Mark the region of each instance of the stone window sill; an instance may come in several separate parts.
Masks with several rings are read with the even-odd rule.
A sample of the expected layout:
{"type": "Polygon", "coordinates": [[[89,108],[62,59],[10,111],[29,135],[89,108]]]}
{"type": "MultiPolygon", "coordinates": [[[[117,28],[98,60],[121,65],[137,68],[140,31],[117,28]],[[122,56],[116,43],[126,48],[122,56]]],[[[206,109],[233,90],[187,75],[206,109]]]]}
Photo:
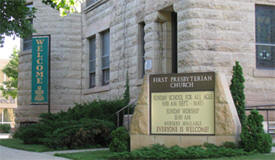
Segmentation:
{"type": "Polygon", "coordinates": [[[275,78],[275,70],[271,70],[259,69],[254,69],[254,77],[270,78],[275,78]]]}
{"type": "Polygon", "coordinates": [[[108,1],[109,0],[101,0],[97,1],[92,4],[88,6],[84,9],[84,13],[86,14],[91,11],[94,10],[94,9],[108,1]]]}
{"type": "Polygon", "coordinates": [[[110,85],[105,85],[107,86],[102,86],[86,89],[84,91],[84,95],[94,94],[104,92],[106,92],[110,90],[110,85]]]}

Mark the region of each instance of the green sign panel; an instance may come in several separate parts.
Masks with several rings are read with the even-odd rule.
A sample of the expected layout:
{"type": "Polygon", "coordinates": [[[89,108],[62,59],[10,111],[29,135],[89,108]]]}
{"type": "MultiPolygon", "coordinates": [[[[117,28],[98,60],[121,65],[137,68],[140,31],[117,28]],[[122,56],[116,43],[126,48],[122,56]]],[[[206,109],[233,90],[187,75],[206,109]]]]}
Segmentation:
{"type": "Polygon", "coordinates": [[[49,74],[48,76],[49,71],[49,67],[48,63],[49,63],[48,59],[49,55],[49,36],[38,36],[32,38],[32,91],[31,100],[32,104],[47,104],[48,102],[48,80],[49,74]]]}

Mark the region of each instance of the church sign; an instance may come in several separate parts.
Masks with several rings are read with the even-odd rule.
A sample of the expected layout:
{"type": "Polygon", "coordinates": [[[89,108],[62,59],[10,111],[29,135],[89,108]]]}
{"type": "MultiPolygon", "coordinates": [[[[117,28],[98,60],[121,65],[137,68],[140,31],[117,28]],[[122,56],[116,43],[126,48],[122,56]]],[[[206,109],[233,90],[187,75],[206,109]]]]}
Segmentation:
{"type": "Polygon", "coordinates": [[[50,37],[48,36],[34,36],[32,39],[32,81],[31,100],[32,104],[48,104],[48,95],[49,89],[48,91],[49,79],[49,62],[50,42],[50,37]]]}
{"type": "Polygon", "coordinates": [[[215,135],[215,103],[214,99],[215,83],[215,72],[205,72],[203,73],[191,73],[169,74],[164,74],[150,75],[150,134],[153,135],[215,135]]]}

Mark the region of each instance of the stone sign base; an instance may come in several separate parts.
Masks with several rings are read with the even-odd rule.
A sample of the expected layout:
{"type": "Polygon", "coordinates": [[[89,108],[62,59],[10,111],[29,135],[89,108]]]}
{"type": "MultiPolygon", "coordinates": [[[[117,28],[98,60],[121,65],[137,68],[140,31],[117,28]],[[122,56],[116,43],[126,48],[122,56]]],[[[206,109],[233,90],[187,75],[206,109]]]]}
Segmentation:
{"type": "Polygon", "coordinates": [[[222,73],[216,73],[215,88],[215,135],[201,135],[197,136],[193,135],[151,135],[149,130],[150,126],[149,116],[150,116],[149,112],[150,108],[149,99],[149,79],[146,75],[142,86],[142,90],[140,94],[134,114],[131,121],[130,130],[131,150],[137,149],[142,147],[149,146],[153,144],[163,144],[168,147],[176,145],[183,147],[191,146],[196,145],[201,145],[204,143],[212,143],[218,145],[220,145],[225,142],[232,142],[236,143],[239,141],[239,137],[241,130],[241,126],[229,88],[229,86],[225,77],[222,73]]]}

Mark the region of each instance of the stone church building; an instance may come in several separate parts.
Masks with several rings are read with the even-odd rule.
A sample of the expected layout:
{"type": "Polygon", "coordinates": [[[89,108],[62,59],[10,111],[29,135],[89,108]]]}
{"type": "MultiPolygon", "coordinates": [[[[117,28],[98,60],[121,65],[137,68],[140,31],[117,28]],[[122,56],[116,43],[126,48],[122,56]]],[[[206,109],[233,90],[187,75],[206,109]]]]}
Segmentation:
{"type": "MultiPolygon", "coordinates": [[[[32,20],[35,31],[34,35],[51,35],[51,111],[56,112],[70,108],[76,103],[82,103],[98,99],[113,99],[122,97],[125,86],[127,72],[129,77],[131,98],[136,100],[145,74],[166,73],[202,72],[207,71],[222,72],[226,75],[229,85],[232,74],[232,68],[237,60],[242,65],[245,78],[245,86],[246,102],[247,106],[258,105],[275,104],[275,0],[88,0],[82,4],[82,12],[64,17],[60,17],[57,11],[45,5],[39,0],[28,0],[28,6],[37,8],[36,18],[32,20]]],[[[21,40],[21,51],[19,58],[18,108],[16,112],[16,122],[37,121],[40,114],[48,111],[48,105],[31,105],[31,77],[32,61],[31,38],[21,40]]]]}

